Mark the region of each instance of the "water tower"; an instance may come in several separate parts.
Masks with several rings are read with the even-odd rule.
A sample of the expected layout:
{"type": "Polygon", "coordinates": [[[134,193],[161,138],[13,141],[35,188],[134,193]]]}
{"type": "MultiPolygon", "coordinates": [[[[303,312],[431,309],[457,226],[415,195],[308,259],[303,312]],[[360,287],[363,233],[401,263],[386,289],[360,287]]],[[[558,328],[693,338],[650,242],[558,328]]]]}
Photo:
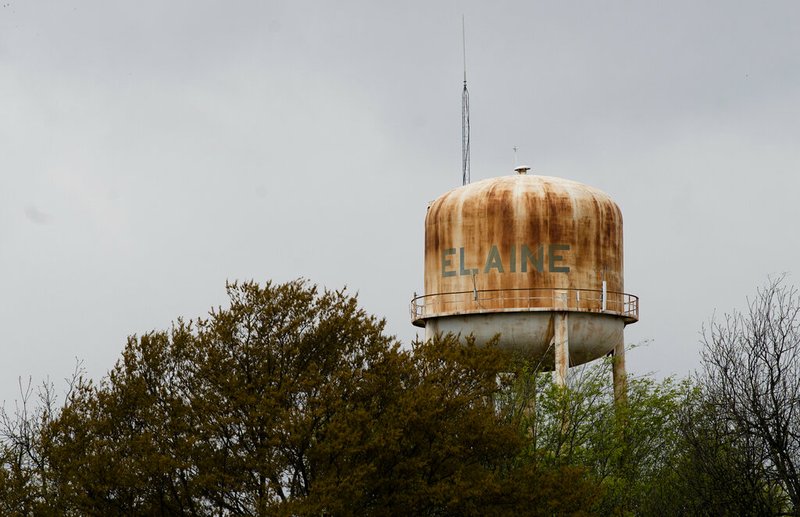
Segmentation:
{"type": "Polygon", "coordinates": [[[618,206],[607,194],[590,186],[564,179],[529,174],[527,168],[519,167],[514,174],[467,184],[443,194],[429,205],[425,221],[425,245],[424,294],[413,299],[411,308],[413,325],[426,328],[426,339],[439,332],[475,336],[480,344],[500,334],[500,346],[528,354],[546,369],[554,369],[557,382],[564,384],[568,367],[585,363],[608,354],[615,354],[614,383],[618,396],[624,391],[624,327],[638,320],[638,297],[624,293],[622,215],[618,206]]]}

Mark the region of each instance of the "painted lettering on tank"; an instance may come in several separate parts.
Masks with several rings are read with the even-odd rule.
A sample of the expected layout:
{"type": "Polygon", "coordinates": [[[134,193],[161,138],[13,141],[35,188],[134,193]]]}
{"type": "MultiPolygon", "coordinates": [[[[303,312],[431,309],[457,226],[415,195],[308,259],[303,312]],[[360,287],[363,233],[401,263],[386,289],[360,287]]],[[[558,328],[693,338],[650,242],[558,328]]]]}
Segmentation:
{"type": "Polygon", "coordinates": [[[555,263],[565,260],[562,255],[557,255],[554,253],[561,251],[568,251],[570,248],[570,246],[565,244],[551,244],[548,251],[549,261],[549,270],[552,272],[559,272],[568,273],[571,269],[567,266],[556,266],[555,263]]]}
{"type": "Polygon", "coordinates": [[[449,248],[444,250],[442,258],[442,276],[445,277],[455,276],[457,271],[448,271],[447,269],[451,264],[451,260],[447,257],[450,255],[455,255],[457,249],[453,248],[449,248]]]}
{"type": "MultiPolygon", "coordinates": [[[[557,244],[539,245],[534,247],[524,244],[520,246],[514,245],[509,245],[509,253],[507,257],[508,271],[512,273],[518,272],[517,264],[519,264],[519,272],[523,273],[534,272],[569,273],[571,268],[563,263],[567,260],[565,253],[571,251],[571,246],[567,244],[557,244]]],[[[463,247],[458,247],[458,270],[453,262],[452,256],[456,255],[456,248],[448,248],[443,250],[442,261],[442,276],[446,277],[475,275],[481,271],[477,268],[468,268],[469,254],[467,249],[463,247]]],[[[483,273],[487,274],[494,270],[500,273],[505,273],[504,258],[497,245],[492,245],[486,257],[483,273]]]]}
{"type": "Polygon", "coordinates": [[[500,274],[504,272],[502,261],[500,254],[496,245],[492,245],[487,257],[486,264],[484,269],[484,273],[488,273],[492,269],[497,269],[500,274]]]}
{"type": "Polygon", "coordinates": [[[473,275],[479,273],[477,268],[470,269],[465,267],[465,248],[460,246],[459,251],[459,274],[463,276],[466,275],[473,275]]]}
{"type": "Polygon", "coordinates": [[[521,249],[521,272],[527,272],[528,260],[530,260],[534,268],[538,272],[543,272],[544,256],[544,247],[540,245],[536,250],[536,255],[532,254],[528,245],[523,245],[521,249]]]}

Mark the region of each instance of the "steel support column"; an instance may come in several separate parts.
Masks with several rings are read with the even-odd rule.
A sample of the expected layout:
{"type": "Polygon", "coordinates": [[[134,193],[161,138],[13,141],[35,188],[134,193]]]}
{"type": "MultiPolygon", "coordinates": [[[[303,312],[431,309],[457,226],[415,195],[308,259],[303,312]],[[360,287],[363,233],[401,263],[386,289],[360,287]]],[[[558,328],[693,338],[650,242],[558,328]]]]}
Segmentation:
{"type": "Polygon", "coordinates": [[[554,380],[557,385],[562,386],[566,386],[567,375],[569,364],[569,347],[568,324],[568,312],[559,312],[554,315],[554,337],[555,359],[554,380]]]}
{"type": "Polygon", "coordinates": [[[612,353],[613,357],[612,370],[615,404],[623,404],[627,403],[627,387],[625,361],[625,349],[624,342],[620,342],[615,345],[612,353]]]}

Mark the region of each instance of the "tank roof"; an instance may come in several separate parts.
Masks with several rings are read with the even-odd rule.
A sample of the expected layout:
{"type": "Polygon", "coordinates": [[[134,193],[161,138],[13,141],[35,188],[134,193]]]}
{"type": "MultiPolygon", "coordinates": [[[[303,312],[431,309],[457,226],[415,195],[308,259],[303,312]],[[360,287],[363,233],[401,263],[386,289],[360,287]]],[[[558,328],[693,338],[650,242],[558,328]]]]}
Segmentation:
{"type": "Polygon", "coordinates": [[[526,174],[512,174],[485,179],[455,188],[441,195],[436,201],[451,196],[480,196],[482,192],[488,191],[507,190],[545,195],[549,194],[564,195],[577,198],[592,197],[596,199],[613,202],[610,195],[599,189],[576,181],[558,177],[526,174]]]}

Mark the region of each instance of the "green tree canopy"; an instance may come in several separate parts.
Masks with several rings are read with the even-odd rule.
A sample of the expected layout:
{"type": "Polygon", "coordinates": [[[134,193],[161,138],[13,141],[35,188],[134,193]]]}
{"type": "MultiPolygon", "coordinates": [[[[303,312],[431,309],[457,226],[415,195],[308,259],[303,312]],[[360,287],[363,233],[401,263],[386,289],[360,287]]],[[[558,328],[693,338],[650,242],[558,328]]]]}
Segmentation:
{"type": "Polygon", "coordinates": [[[281,284],[234,283],[228,286],[229,307],[214,309],[206,319],[177,320],[169,331],[156,331],[130,338],[117,365],[97,384],[79,378],[61,409],[44,411],[26,449],[4,441],[0,482],[0,499],[9,514],[100,515],[180,514],[187,515],[422,515],[585,514],[595,507],[603,489],[579,467],[564,464],[545,469],[522,459],[527,440],[513,406],[499,403],[513,377],[498,375],[509,368],[508,358],[496,348],[462,344],[453,335],[415,344],[406,351],[384,331],[384,323],[360,309],[355,298],[342,291],[322,291],[302,280],[281,284]]]}

